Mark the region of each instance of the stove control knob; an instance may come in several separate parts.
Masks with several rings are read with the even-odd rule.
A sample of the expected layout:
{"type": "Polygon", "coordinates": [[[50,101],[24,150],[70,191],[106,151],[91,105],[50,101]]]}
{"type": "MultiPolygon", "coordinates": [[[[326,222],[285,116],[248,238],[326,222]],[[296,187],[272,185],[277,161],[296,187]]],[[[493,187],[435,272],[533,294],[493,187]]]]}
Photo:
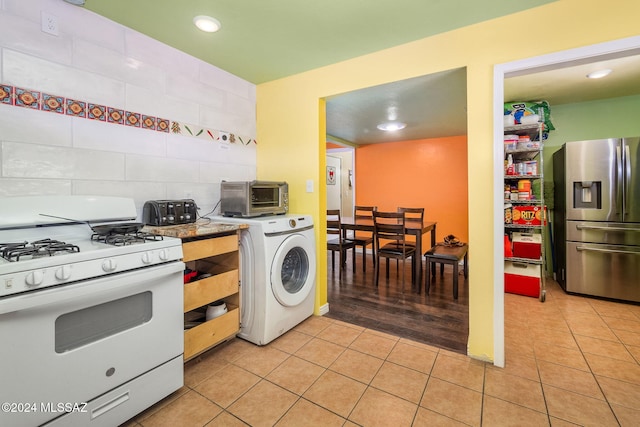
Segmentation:
{"type": "Polygon", "coordinates": [[[143,264],[150,264],[152,263],[154,258],[153,253],[154,252],[149,251],[148,252],[144,252],[142,255],[142,260],[143,264]]]}
{"type": "Polygon", "coordinates": [[[55,277],[59,280],[68,280],[71,276],[71,265],[64,265],[57,269],[55,273],[55,277]]]}
{"type": "Polygon", "coordinates": [[[103,271],[108,272],[112,272],[116,270],[117,266],[117,262],[113,259],[107,259],[103,261],[102,266],[103,271]]]}
{"type": "Polygon", "coordinates": [[[38,271],[33,271],[28,273],[25,279],[26,284],[29,286],[37,286],[43,283],[44,276],[44,272],[41,270],[36,270],[38,271]]]}
{"type": "Polygon", "coordinates": [[[169,258],[169,254],[168,250],[162,249],[159,252],[159,256],[160,260],[165,261],[167,261],[169,258]]]}

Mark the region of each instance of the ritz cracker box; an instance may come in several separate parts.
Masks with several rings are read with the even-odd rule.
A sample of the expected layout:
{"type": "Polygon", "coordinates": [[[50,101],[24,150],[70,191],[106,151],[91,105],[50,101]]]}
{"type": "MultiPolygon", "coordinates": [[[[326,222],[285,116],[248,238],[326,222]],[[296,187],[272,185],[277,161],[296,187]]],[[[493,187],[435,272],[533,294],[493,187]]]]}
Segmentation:
{"type": "Polygon", "coordinates": [[[513,206],[512,211],[511,219],[513,224],[526,225],[542,225],[543,221],[543,210],[541,206],[513,206]]]}

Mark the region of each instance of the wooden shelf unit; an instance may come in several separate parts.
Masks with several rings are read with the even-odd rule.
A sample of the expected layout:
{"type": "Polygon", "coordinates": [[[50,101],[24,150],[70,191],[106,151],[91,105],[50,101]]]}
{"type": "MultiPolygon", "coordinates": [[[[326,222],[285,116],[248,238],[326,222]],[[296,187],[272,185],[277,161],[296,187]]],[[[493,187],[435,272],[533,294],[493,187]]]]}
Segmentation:
{"type": "Polygon", "coordinates": [[[184,303],[185,323],[202,320],[202,323],[185,330],[184,359],[186,361],[214,346],[236,335],[240,328],[239,257],[238,245],[239,239],[238,230],[222,235],[214,235],[196,239],[190,238],[183,238],[183,259],[187,268],[196,271],[200,274],[207,273],[211,276],[184,284],[184,303]],[[205,312],[208,305],[219,300],[223,300],[227,308],[227,313],[208,321],[204,321],[205,312]]]}

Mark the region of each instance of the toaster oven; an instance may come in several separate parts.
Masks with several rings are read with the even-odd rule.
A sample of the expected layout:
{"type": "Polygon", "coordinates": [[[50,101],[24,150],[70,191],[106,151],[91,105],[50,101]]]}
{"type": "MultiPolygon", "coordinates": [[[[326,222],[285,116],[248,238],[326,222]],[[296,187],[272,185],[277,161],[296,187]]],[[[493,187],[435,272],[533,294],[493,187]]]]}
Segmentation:
{"type": "Polygon", "coordinates": [[[221,182],[221,213],[223,216],[254,217],[265,215],[273,215],[286,214],[288,211],[288,184],[285,182],[261,181],[256,181],[226,182],[221,182]]]}

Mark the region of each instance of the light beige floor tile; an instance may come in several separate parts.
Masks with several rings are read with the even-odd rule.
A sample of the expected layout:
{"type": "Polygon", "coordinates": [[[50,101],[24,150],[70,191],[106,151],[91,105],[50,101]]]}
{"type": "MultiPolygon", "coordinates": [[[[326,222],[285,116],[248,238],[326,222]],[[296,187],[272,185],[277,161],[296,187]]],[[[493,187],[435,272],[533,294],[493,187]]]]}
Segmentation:
{"type": "Polygon", "coordinates": [[[640,363],[640,346],[627,345],[625,346],[627,350],[632,356],[637,363],[640,363]]]}
{"type": "Polygon", "coordinates": [[[383,364],[383,360],[360,352],[349,349],[346,349],[336,360],[334,363],[329,366],[329,369],[364,383],[369,384],[383,364]]]}
{"type": "Polygon", "coordinates": [[[632,320],[616,317],[602,316],[602,318],[609,327],[614,330],[621,330],[633,332],[640,333],[640,320],[632,320]]]}
{"type": "Polygon", "coordinates": [[[234,338],[213,348],[208,352],[215,352],[217,357],[219,357],[229,362],[232,362],[243,356],[259,349],[259,346],[241,339],[239,338],[234,338]]]}
{"type": "Polygon", "coordinates": [[[572,334],[567,327],[567,331],[562,331],[547,329],[542,326],[540,328],[536,329],[533,335],[533,342],[544,342],[550,344],[571,349],[578,350],[579,348],[572,334]]]}
{"type": "Polygon", "coordinates": [[[593,300],[592,305],[598,314],[604,317],[613,317],[635,321],[639,321],[640,320],[634,312],[631,306],[607,301],[593,300]]]}
{"type": "Polygon", "coordinates": [[[389,339],[393,341],[398,341],[399,339],[397,336],[380,331],[373,329],[367,328],[366,327],[365,332],[369,333],[385,338],[389,339]]]}
{"type": "Polygon", "coordinates": [[[604,400],[604,397],[596,380],[592,373],[541,360],[538,364],[542,383],[551,385],[559,388],[588,396],[597,399],[604,400]]]}
{"type": "Polygon", "coordinates": [[[187,386],[192,388],[220,370],[227,366],[229,362],[216,351],[213,349],[185,363],[184,368],[184,384],[187,386]]]}
{"type": "Polygon", "coordinates": [[[339,324],[335,323],[330,325],[319,333],[317,337],[325,340],[342,346],[347,347],[360,335],[361,331],[339,324]]]}
{"type": "Polygon", "coordinates": [[[327,370],[322,375],[303,395],[304,398],[345,418],[347,418],[366,389],[366,385],[352,379],[336,373],[332,371],[327,370]]]}
{"type": "Polygon", "coordinates": [[[434,426],[443,427],[465,427],[466,424],[455,420],[438,413],[422,407],[419,407],[414,420],[413,427],[430,427],[434,426]]]}
{"type": "Polygon", "coordinates": [[[574,325],[571,325],[571,330],[574,335],[582,335],[606,340],[615,341],[616,337],[615,333],[602,321],[602,325],[597,325],[586,322],[584,323],[578,323],[574,325]]]}
{"type": "Polygon", "coordinates": [[[484,366],[480,365],[469,358],[461,359],[447,356],[441,353],[437,356],[431,376],[480,392],[483,390],[484,372],[484,366]]]}
{"type": "Polygon", "coordinates": [[[542,426],[548,426],[549,422],[547,414],[530,409],[522,406],[489,396],[485,396],[483,406],[482,424],[486,426],[496,427],[511,426],[525,426],[529,427],[542,426]]]}
{"type": "Polygon", "coordinates": [[[608,402],[637,410],[640,410],[640,385],[630,383],[610,378],[600,376],[596,376],[596,378],[605,395],[608,402]]]}
{"type": "Polygon", "coordinates": [[[544,399],[540,382],[526,379],[522,377],[512,375],[496,370],[488,370],[486,372],[484,391],[485,396],[492,396],[511,403],[526,407],[539,412],[546,412],[544,399]]]}
{"type": "Polygon", "coordinates": [[[396,427],[411,426],[418,407],[417,405],[406,401],[397,397],[374,388],[368,388],[358,403],[349,417],[350,420],[362,426],[378,426],[383,427],[392,426],[396,427]]]}
{"type": "Polygon", "coordinates": [[[301,395],[318,379],[325,369],[317,365],[299,358],[295,356],[291,356],[269,374],[266,379],[296,394],[301,395]]]}
{"type": "Polygon", "coordinates": [[[236,417],[225,411],[220,414],[209,423],[205,427],[245,427],[249,425],[247,424],[236,417]]]}
{"type": "Polygon", "coordinates": [[[559,347],[555,345],[542,342],[535,342],[534,348],[536,359],[562,364],[566,366],[585,371],[589,371],[589,368],[581,351],[577,349],[568,349],[563,347],[559,347]]]}
{"type": "Polygon", "coordinates": [[[640,385],[640,366],[636,363],[631,363],[592,354],[585,354],[585,356],[593,373],[598,376],[602,376],[616,379],[640,385]]]}
{"type": "Polygon", "coordinates": [[[604,427],[607,426],[619,426],[608,404],[604,401],[592,398],[548,385],[544,384],[543,388],[548,409],[549,415],[584,426],[604,427]]]}
{"type": "Polygon", "coordinates": [[[345,348],[337,345],[317,338],[314,338],[307,343],[294,353],[296,356],[321,366],[326,368],[332,364],[345,350],[345,348]]]}
{"type": "Polygon", "coordinates": [[[228,407],[232,403],[260,381],[260,377],[234,365],[229,365],[226,369],[219,371],[218,374],[210,377],[195,388],[196,391],[214,402],[224,408],[228,407]]]}
{"type": "Polygon", "coordinates": [[[432,352],[437,353],[441,350],[439,348],[435,346],[422,343],[405,338],[400,338],[398,342],[404,344],[410,345],[416,347],[432,351],[432,352]]]}
{"type": "Polygon", "coordinates": [[[237,359],[232,363],[247,370],[259,376],[264,377],[290,356],[289,354],[269,346],[263,346],[258,350],[245,355],[237,359]]]}
{"type": "Polygon", "coordinates": [[[428,382],[426,389],[420,404],[423,407],[448,417],[472,426],[480,426],[481,419],[482,399],[482,393],[445,381],[431,377],[428,382]]]}
{"type": "Polygon", "coordinates": [[[640,333],[633,332],[621,330],[615,330],[614,333],[617,338],[624,344],[627,345],[640,346],[640,333]]]}
{"type": "Polygon", "coordinates": [[[388,361],[413,369],[426,374],[430,373],[434,364],[438,353],[433,351],[428,347],[423,347],[417,346],[401,341],[395,345],[393,349],[386,359],[388,361]]]}
{"type": "Polygon", "coordinates": [[[142,421],[142,425],[146,427],[171,427],[179,425],[186,427],[201,427],[221,413],[222,409],[199,394],[193,391],[184,394],[169,404],[142,421]]]}
{"type": "Polygon", "coordinates": [[[371,383],[372,386],[396,396],[417,404],[421,399],[428,379],[428,375],[413,370],[387,361],[382,366],[371,383]]]}
{"type": "Polygon", "coordinates": [[[284,352],[291,354],[295,353],[298,350],[312,338],[311,336],[299,332],[294,330],[291,330],[270,343],[269,346],[273,347],[284,352]]]}
{"type": "Polygon", "coordinates": [[[564,420],[554,417],[549,417],[551,427],[583,427],[578,424],[577,424],[564,420]]]}
{"type": "Polygon", "coordinates": [[[397,342],[397,339],[390,339],[385,336],[373,333],[367,330],[362,333],[350,344],[349,348],[383,359],[387,357],[397,342]]]}
{"type": "Polygon", "coordinates": [[[366,328],[356,325],[346,322],[339,320],[335,320],[334,318],[334,324],[345,326],[350,328],[355,329],[358,331],[363,332],[366,328]]]}
{"type": "Polygon", "coordinates": [[[634,362],[635,360],[624,345],[617,341],[613,341],[578,335],[576,335],[576,339],[583,353],[589,353],[629,362],[634,362]]]}
{"type": "Polygon", "coordinates": [[[313,336],[315,336],[335,321],[325,317],[313,315],[304,321],[297,325],[293,330],[313,336]]]}
{"type": "Polygon", "coordinates": [[[230,406],[227,410],[251,426],[273,426],[294,404],[297,400],[298,396],[263,379],[250,390],[230,406]]]}
{"type": "Polygon", "coordinates": [[[505,365],[503,369],[487,363],[486,369],[491,371],[491,369],[504,371],[504,373],[522,377],[530,380],[539,381],[539,377],[538,370],[535,358],[517,354],[509,353],[505,355],[505,365]]]}
{"type": "Polygon", "coordinates": [[[615,414],[621,427],[637,427],[639,423],[640,417],[640,411],[622,406],[617,405],[613,404],[612,407],[615,414]]]}
{"type": "Polygon", "coordinates": [[[346,420],[331,412],[315,404],[304,399],[299,399],[287,413],[283,416],[281,420],[277,422],[276,427],[338,427],[343,426],[346,420]]]}

